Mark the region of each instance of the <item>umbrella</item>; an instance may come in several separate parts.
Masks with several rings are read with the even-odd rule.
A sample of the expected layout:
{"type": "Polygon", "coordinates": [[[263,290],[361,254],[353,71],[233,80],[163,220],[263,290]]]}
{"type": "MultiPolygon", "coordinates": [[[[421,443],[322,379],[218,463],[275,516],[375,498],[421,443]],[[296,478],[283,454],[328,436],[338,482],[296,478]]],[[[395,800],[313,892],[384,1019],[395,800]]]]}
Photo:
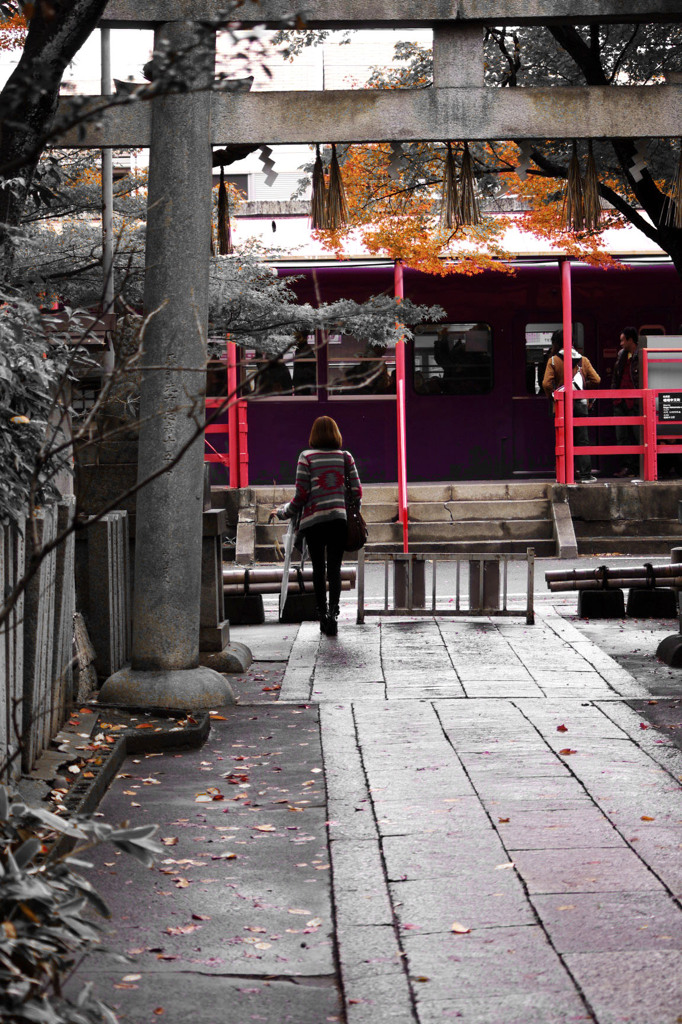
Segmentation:
{"type": "MultiPolygon", "coordinates": [[[[294,550],[296,535],[298,531],[298,519],[291,519],[286,533],[284,539],[284,556],[282,582],[280,590],[279,611],[279,617],[281,622],[288,593],[289,574],[292,556],[294,550]]],[[[307,546],[304,538],[301,545],[301,551],[300,568],[303,569],[306,560],[307,550],[307,546]]]]}

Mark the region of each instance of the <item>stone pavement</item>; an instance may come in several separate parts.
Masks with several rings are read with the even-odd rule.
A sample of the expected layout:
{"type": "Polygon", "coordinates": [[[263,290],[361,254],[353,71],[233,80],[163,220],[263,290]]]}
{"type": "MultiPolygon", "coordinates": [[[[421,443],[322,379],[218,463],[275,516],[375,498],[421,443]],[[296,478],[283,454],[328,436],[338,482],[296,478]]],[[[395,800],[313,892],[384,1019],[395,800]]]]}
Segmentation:
{"type": "Polygon", "coordinates": [[[246,677],[235,679],[242,703],[214,714],[211,736],[202,750],[130,759],[100,807],[107,820],[157,821],[166,851],[151,872],[125,858],[98,851],[95,883],[113,908],[112,947],[133,957],[126,965],[108,956],[84,966],[79,977],[97,976],[97,992],[133,1024],[156,1020],[202,1024],[295,1024],[467,1021],[471,1024],[671,1024],[682,1021],[682,793],[682,751],[626,703],[650,700],[649,690],[590,638],[544,601],[535,627],[519,619],[374,619],[356,626],[352,596],[345,596],[338,638],[320,637],[316,623],[235,628],[232,636],[250,644],[256,660],[246,677]]]}

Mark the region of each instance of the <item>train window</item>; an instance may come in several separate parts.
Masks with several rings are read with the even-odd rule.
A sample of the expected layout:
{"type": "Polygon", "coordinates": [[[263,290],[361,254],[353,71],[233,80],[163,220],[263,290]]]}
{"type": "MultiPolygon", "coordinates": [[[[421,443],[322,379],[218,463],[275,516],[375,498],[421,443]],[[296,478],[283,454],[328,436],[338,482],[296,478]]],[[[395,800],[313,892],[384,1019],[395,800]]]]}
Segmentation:
{"type": "Polygon", "coordinates": [[[241,350],[240,373],[242,381],[248,380],[247,390],[252,394],[265,397],[300,396],[317,396],[317,365],[315,335],[300,333],[296,342],[281,358],[273,362],[261,352],[253,349],[241,350]]]}
{"type": "Polygon", "coordinates": [[[329,336],[328,349],[328,384],[329,394],[339,396],[358,394],[365,396],[395,394],[395,348],[390,346],[385,349],[350,335],[338,334],[329,336]]]}
{"type": "Polygon", "coordinates": [[[227,368],[226,361],[222,359],[210,359],[207,365],[207,370],[206,393],[207,397],[222,397],[227,395],[227,368]]]}
{"type": "Polygon", "coordinates": [[[414,387],[418,394],[481,394],[490,392],[493,387],[492,328],[484,322],[470,322],[418,326],[414,332],[414,387]]]}
{"type": "MultiPolygon", "coordinates": [[[[543,395],[542,384],[550,349],[552,334],[556,331],[562,329],[562,323],[547,323],[527,323],[525,329],[525,345],[526,391],[532,395],[543,395]]],[[[582,323],[574,322],[573,327],[574,342],[581,351],[584,349],[584,327],[582,323]]]]}

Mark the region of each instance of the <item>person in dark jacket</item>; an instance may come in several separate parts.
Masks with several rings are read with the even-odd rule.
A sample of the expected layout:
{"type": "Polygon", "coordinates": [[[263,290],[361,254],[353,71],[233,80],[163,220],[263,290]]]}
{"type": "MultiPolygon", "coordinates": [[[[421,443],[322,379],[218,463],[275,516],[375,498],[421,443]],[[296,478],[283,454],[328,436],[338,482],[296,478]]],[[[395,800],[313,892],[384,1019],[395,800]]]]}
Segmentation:
{"type": "MultiPolygon", "coordinates": [[[[639,337],[636,327],[625,327],[620,336],[620,349],[612,374],[611,385],[613,389],[636,389],[640,388],[639,355],[639,337]]],[[[615,428],[617,445],[640,445],[639,427],[629,424],[618,424],[615,428]]],[[[613,411],[615,416],[633,416],[638,414],[639,402],[635,399],[614,399],[613,411]]],[[[639,469],[639,460],[637,454],[625,454],[623,467],[616,472],[614,476],[635,476],[639,469]]]]}
{"type": "Polygon", "coordinates": [[[360,502],[362,489],[353,456],[342,448],[342,437],[337,424],[331,417],[321,416],[314,421],[309,440],[309,447],[299,454],[293,500],[272,511],[281,519],[300,516],[299,530],[303,532],[311,558],[313,573],[313,584],[319,616],[321,632],[329,636],[337,635],[341,580],[340,572],[346,540],[347,519],[345,498],[347,475],[351,493],[360,502]],[[327,582],[329,587],[329,605],[327,605],[327,582]]]}
{"type": "MultiPolygon", "coordinates": [[[[590,440],[587,427],[579,423],[580,418],[589,416],[588,399],[579,399],[573,403],[574,424],[575,462],[577,473],[577,480],[582,483],[595,482],[596,478],[592,475],[590,455],[579,454],[580,447],[590,445],[590,440]]],[[[555,390],[564,385],[564,363],[563,330],[556,330],[552,336],[552,344],[542,383],[546,395],[551,398],[555,390]]],[[[574,389],[584,390],[591,386],[596,388],[601,380],[589,360],[573,347],[571,353],[574,389]]]]}

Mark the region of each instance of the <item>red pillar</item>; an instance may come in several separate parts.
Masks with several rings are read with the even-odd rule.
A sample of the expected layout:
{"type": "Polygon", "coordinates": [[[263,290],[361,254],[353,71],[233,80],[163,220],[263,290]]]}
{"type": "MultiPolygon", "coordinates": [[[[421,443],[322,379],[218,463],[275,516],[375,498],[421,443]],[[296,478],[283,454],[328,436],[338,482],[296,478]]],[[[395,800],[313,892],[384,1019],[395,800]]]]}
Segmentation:
{"type": "MultiPolygon", "coordinates": [[[[405,398],[406,379],[405,362],[405,352],[406,342],[402,333],[396,344],[396,387],[397,421],[398,477],[398,514],[403,530],[403,552],[408,553],[408,527],[406,453],[406,421],[405,398]]],[[[394,267],[394,295],[400,302],[404,297],[403,267],[400,260],[396,260],[394,267]]]]}
{"type": "Polygon", "coordinates": [[[562,257],[560,261],[562,293],[562,316],[564,347],[564,376],[565,398],[564,426],[565,440],[565,483],[570,484],[575,483],[574,464],[574,450],[573,427],[574,422],[572,356],[573,341],[572,318],[571,271],[569,258],[562,257]]]}
{"type": "Polygon", "coordinates": [[[239,439],[237,389],[238,380],[237,371],[236,343],[228,340],[227,345],[227,373],[228,409],[228,444],[229,486],[235,488],[240,487],[239,470],[239,451],[240,443],[239,439]]]}

